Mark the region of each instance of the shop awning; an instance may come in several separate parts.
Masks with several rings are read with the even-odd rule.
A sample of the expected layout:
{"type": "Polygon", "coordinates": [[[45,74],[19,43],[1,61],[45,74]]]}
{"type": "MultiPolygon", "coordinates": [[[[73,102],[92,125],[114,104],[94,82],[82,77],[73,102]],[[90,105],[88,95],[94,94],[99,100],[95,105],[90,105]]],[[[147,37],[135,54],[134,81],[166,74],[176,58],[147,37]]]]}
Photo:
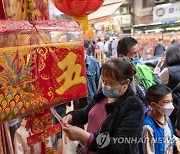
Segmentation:
{"type": "Polygon", "coordinates": [[[123,3],[124,2],[118,2],[120,3],[116,3],[108,5],[103,6],[99,8],[99,9],[88,16],[88,20],[91,20],[103,17],[112,15],[123,3]]]}

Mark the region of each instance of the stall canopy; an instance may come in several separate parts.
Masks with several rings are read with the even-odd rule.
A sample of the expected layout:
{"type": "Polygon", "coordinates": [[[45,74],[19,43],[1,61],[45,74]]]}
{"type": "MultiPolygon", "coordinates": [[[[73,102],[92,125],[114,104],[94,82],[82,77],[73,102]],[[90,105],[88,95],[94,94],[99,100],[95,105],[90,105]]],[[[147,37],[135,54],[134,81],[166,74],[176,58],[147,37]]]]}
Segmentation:
{"type": "Polygon", "coordinates": [[[118,3],[111,4],[109,5],[105,5],[99,8],[99,9],[88,16],[88,20],[91,20],[104,17],[112,15],[123,3],[124,2],[120,2],[118,3]]]}

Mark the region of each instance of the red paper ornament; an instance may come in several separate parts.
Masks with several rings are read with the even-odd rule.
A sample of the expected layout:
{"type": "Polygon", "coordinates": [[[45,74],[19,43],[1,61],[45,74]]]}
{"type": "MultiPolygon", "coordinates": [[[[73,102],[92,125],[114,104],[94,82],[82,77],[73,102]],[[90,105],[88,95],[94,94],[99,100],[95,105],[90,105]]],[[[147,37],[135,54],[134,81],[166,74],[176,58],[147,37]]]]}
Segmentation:
{"type": "Polygon", "coordinates": [[[54,5],[62,12],[71,16],[73,16],[78,17],[87,15],[93,12],[99,8],[102,4],[105,1],[103,0],[53,0],[54,5]]]}
{"type": "Polygon", "coordinates": [[[104,0],[52,0],[54,4],[60,11],[73,17],[74,19],[74,20],[78,21],[83,24],[84,31],[88,29],[88,20],[87,15],[94,12],[95,11],[103,4],[104,0]]]}

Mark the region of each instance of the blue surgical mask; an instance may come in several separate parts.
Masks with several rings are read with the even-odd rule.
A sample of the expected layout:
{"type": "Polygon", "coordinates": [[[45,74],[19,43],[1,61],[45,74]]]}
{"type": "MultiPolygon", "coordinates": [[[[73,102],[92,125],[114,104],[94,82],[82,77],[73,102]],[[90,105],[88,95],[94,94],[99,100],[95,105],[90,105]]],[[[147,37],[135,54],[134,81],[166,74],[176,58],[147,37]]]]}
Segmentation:
{"type": "Polygon", "coordinates": [[[118,92],[117,87],[104,86],[103,84],[102,88],[103,94],[108,98],[116,98],[120,96],[122,95],[118,92]]]}
{"type": "Polygon", "coordinates": [[[139,58],[132,58],[133,63],[136,65],[139,63],[139,58]]]}

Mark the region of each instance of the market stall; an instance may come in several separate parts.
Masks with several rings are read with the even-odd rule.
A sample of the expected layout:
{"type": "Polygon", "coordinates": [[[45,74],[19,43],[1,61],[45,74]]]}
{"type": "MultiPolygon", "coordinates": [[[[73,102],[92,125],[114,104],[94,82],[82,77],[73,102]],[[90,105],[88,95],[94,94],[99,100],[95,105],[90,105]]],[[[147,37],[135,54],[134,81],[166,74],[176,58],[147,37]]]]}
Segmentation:
{"type": "Polygon", "coordinates": [[[54,125],[52,120],[52,116],[57,113],[53,110],[53,106],[61,104],[87,96],[86,76],[83,41],[83,30],[86,31],[86,18],[85,16],[99,8],[103,1],[93,1],[88,4],[86,0],[81,2],[86,10],[84,9],[80,11],[81,7],[77,6],[78,2],[74,1],[69,2],[67,6],[71,6],[72,10],[67,10],[70,8],[65,5],[66,1],[53,1],[56,7],[62,11],[68,11],[72,13],[74,19],[81,22],[83,24],[83,28],[79,23],[72,21],[53,21],[49,20],[48,1],[38,0],[0,0],[0,6],[1,10],[0,23],[0,96],[0,153],[14,153],[13,146],[13,136],[10,137],[9,129],[7,121],[13,120],[16,118],[25,119],[27,123],[25,127],[30,131],[25,141],[29,147],[31,152],[34,151],[34,145],[41,143],[41,152],[42,154],[53,151],[50,146],[48,149],[48,138],[61,131],[61,123],[54,125]],[[76,12],[79,10],[79,14],[76,12]],[[83,17],[79,15],[80,13],[83,17]]]}

